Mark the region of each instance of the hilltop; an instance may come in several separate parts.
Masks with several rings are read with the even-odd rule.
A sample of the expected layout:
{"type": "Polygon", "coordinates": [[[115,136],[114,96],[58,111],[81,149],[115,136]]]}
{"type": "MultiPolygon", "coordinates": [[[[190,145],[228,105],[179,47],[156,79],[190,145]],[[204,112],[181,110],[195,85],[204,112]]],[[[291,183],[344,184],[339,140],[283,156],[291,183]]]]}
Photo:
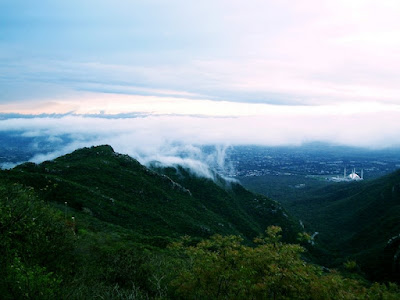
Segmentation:
{"type": "Polygon", "coordinates": [[[12,169],[0,172],[0,276],[0,293],[4,299],[248,299],[374,299],[379,296],[384,299],[397,299],[400,294],[398,285],[371,284],[356,274],[342,275],[304,260],[304,247],[293,243],[299,236],[306,244],[308,240],[306,233],[298,234],[301,226],[277,202],[250,192],[235,182],[227,181],[215,174],[213,180],[196,176],[189,170],[179,166],[165,167],[155,162],[148,168],[129,156],[116,153],[107,145],[77,150],[70,154],[40,164],[26,163],[12,169]]]}
{"type": "Polygon", "coordinates": [[[239,234],[250,240],[270,225],[278,225],[284,228],[284,237],[294,240],[299,229],[298,223],[286,213],[278,203],[263,196],[254,194],[245,189],[239,183],[227,182],[216,175],[217,181],[197,176],[193,173],[180,167],[172,168],[155,168],[151,170],[129,156],[114,152],[111,146],[104,145],[95,147],[80,149],[51,161],[46,161],[38,165],[31,163],[22,164],[11,170],[1,172],[3,178],[34,188],[42,199],[64,206],[66,202],[69,209],[90,215],[102,221],[120,226],[145,236],[178,237],[184,235],[204,237],[217,233],[226,234],[239,234]]]}

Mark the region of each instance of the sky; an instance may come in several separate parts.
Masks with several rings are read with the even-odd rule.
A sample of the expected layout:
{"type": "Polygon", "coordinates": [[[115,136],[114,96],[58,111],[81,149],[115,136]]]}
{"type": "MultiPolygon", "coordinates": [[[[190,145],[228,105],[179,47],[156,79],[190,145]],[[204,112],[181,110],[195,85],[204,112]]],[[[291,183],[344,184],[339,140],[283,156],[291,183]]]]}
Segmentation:
{"type": "Polygon", "coordinates": [[[276,0],[207,0],[199,1],[177,0],[113,0],[80,0],[58,1],[0,0],[0,131],[13,130],[25,134],[49,135],[53,139],[65,134],[79,137],[73,147],[100,142],[114,143],[118,149],[133,154],[138,152],[137,145],[141,144],[158,154],[170,144],[191,145],[212,144],[225,145],[246,144],[277,145],[299,145],[306,142],[320,141],[344,145],[379,148],[400,146],[400,4],[398,0],[306,0],[302,1],[276,0]]]}

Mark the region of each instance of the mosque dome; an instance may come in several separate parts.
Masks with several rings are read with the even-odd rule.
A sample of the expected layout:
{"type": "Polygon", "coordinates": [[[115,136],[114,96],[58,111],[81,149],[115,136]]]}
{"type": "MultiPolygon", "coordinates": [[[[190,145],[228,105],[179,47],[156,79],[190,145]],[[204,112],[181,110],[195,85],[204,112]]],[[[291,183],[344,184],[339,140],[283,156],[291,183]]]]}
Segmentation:
{"type": "Polygon", "coordinates": [[[359,175],[355,173],[350,173],[352,174],[348,175],[348,178],[352,180],[357,180],[361,179],[359,175]]]}

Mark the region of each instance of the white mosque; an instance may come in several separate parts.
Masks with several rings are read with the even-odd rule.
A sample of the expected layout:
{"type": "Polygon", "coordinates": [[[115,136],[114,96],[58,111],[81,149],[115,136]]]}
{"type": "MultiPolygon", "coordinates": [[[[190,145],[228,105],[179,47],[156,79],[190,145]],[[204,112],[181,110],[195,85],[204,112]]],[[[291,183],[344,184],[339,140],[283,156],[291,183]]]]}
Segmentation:
{"type": "Polygon", "coordinates": [[[364,179],[363,176],[363,168],[361,171],[360,175],[357,174],[355,168],[353,168],[351,173],[348,176],[346,173],[346,168],[344,168],[344,172],[343,177],[338,176],[332,178],[332,181],[338,182],[349,181],[360,181],[364,179]]]}

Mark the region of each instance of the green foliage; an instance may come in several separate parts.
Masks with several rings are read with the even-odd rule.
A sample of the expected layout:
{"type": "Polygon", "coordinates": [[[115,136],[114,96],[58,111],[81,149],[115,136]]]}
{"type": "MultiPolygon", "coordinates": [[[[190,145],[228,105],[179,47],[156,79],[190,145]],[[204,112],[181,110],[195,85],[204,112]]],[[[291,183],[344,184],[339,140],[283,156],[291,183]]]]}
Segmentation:
{"type": "Polygon", "coordinates": [[[185,242],[175,243],[172,248],[185,254],[187,263],[183,269],[179,271],[172,284],[175,289],[175,297],[183,299],[394,299],[400,295],[397,285],[388,286],[376,284],[370,288],[366,287],[359,281],[345,278],[336,272],[324,274],[320,267],[304,262],[301,256],[305,249],[298,245],[280,243],[280,227],[273,226],[266,229],[266,236],[255,239],[259,246],[253,248],[242,244],[242,238],[235,236],[224,236],[216,235],[193,246],[186,246],[185,242]],[[375,297],[380,294],[382,298],[375,297]]]}
{"type": "Polygon", "coordinates": [[[304,251],[300,246],[281,243],[279,234],[281,229],[275,225],[267,229],[265,237],[256,238],[256,242],[261,244],[254,248],[243,245],[241,237],[233,236],[223,237],[219,235],[214,236],[207,240],[201,242],[196,246],[185,247],[182,243],[173,245],[183,251],[189,258],[190,263],[180,273],[173,282],[178,296],[185,299],[251,299],[255,298],[286,299],[300,298],[302,294],[306,299],[310,288],[310,284],[315,266],[304,264],[299,255],[304,251]]]}
{"type": "Polygon", "coordinates": [[[347,271],[354,272],[358,269],[358,267],[356,261],[352,260],[348,261],[344,263],[344,267],[347,271]]]}
{"type": "MultiPolygon", "coordinates": [[[[217,177],[216,182],[194,176],[182,168],[157,169],[169,177],[151,171],[129,157],[114,153],[110,146],[83,149],[42,165],[27,164],[10,171],[0,171],[0,294],[3,299],[153,299],[398,299],[400,292],[397,285],[374,284],[370,287],[353,272],[348,278],[334,271],[324,273],[320,267],[304,261],[305,249],[299,245],[284,243],[296,240],[298,228],[278,203],[252,193],[235,183],[230,184],[217,177]],[[177,240],[177,235],[192,234],[194,238],[186,237],[166,249],[166,245],[177,240]],[[262,228],[268,229],[251,243],[251,238],[259,234],[262,228]],[[26,188],[16,182],[33,187],[26,188]]],[[[307,243],[312,237],[304,232],[298,236],[299,240],[307,243]]],[[[349,272],[358,271],[350,260],[345,266],[349,272]]]]}
{"type": "MultiPolygon", "coordinates": [[[[240,234],[248,241],[270,225],[278,225],[284,228],[283,237],[289,240],[295,240],[299,227],[297,223],[285,213],[279,204],[265,197],[251,193],[236,183],[230,183],[217,176],[215,181],[197,176],[182,168],[157,168],[153,171],[141,165],[135,159],[114,152],[110,146],[95,147],[80,149],[68,155],[37,165],[30,163],[23,164],[12,170],[0,172],[0,178],[4,177],[11,181],[33,187],[40,197],[46,201],[63,205],[67,202],[69,211],[85,212],[105,222],[118,225],[144,236],[177,237],[187,234],[198,237],[207,237],[215,233],[226,234],[240,234]]],[[[160,240],[161,244],[167,244],[160,240]]]]}
{"type": "Polygon", "coordinates": [[[100,282],[91,285],[82,285],[75,286],[69,291],[67,299],[108,299],[131,300],[146,300],[150,299],[150,296],[138,287],[133,284],[127,289],[122,288],[117,284],[113,286],[107,285],[100,282]]]}
{"type": "Polygon", "coordinates": [[[298,234],[298,235],[297,241],[300,243],[310,243],[312,240],[312,238],[310,234],[306,232],[302,232],[298,234]]]}
{"type": "Polygon", "coordinates": [[[69,273],[63,269],[74,263],[72,259],[73,240],[72,233],[65,225],[58,213],[36,198],[32,190],[24,188],[16,184],[2,183],[0,187],[0,266],[0,291],[3,298],[35,298],[50,299],[55,297],[58,292],[58,286],[62,279],[54,273],[62,271],[67,277],[69,273]]]}
{"type": "Polygon", "coordinates": [[[315,242],[315,246],[312,251],[319,260],[319,263],[333,267],[339,267],[348,260],[356,260],[359,267],[370,279],[400,281],[400,270],[396,264],[396,253],[398,248],[396,243],[387,242],[400,234],[400,225],[398,218],[400,211],[400,170],[382,177],[369,181],[360,182],[332,184],[320,189],[311,190],[306,193],[300,193],[290,201],[288,199],[286,208],[303,221],[308,230],[314,230],[319,232],[315,242]],[[329,249],[328,255],[322,256],[322,249],[329,249]]]}
{"type": "Polygon", "coordinates": [[[321,182],[302,176],[277,176],[269,175],[257,177],[245,177],[240,180],[247,187],[280,201],[291,214],[302,220],[308,231],[318,231],[313,247],[306,246],[318,263],[331,267],[341,267],[348,259],[357,261],[358,271],[363,272],[370,280],[391,281],[400,282],[400,265],[398,259],[399,243],[388,243],[389,240],[399,235],[400,231],[400,224],[398,216],[400,215],[400,170],[370,181],[337,183],[321,182]],[[299,189],[294,187],[300,183],[305,183],[306,187],[299,189]]]}
{"type": "Polygon", "coordinates": [[[59,288],[62,280],[52,273],[47,271],[46,268],[35,265],[25,265],[18,256],[15,256],[13,261],[9,262],[5,271],[6,275],[3,279],[5,284],[7,287],[7,292],[2,296],[13,298],[36,299],[54,299],[60,297],[59,288]]]}
{"type": "Polygon", "coordinates": [[[259,244],[276,244],[281,240],[282,236],[281,237],[282,228],[278,226],[270,226],[266,229],[265,234],[264,238],[263,236],[255,239],[255,242],[259,244]]]}

